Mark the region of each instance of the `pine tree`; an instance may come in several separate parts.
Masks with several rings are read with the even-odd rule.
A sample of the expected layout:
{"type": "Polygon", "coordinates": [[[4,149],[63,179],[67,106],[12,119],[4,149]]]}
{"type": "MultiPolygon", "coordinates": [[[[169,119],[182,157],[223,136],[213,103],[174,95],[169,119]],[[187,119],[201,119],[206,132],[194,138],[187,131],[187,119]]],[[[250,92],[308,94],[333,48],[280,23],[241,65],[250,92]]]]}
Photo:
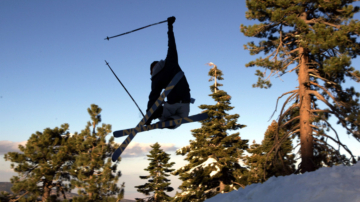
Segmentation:
{"type": "Polygon", "coordinates": [[[171,184],[169,179],[165,178],[171,175],[167,174],[175,170],[170,168],[176,163],[173,162],[169,163],[170,158],[170,154],[168,154],[162,150],[160,144],[156,143],[153,145],[151,145],[152,150],[150,151],[150,155],[147,155],[148,159],[150,162],[148,167],[143,170],[150,172],[148,176],[140,176],[141,179],[149,179],[148,182],[143,185],[135,186],[138,192],[142,193],[149,197],[141,199],[140,198],[136,198],[137,201],[171,201],[171,197],[166,194],[165,191],[170,192],[174,189],[168,185],[171,184]],[[153,193],[152,197],[149,193],[153,193]]]}
{"type": "Polygon", "coordinates": [[[175,175],[179,175],[181,180],[183,181],[180,187],[183,193],[177,193],[173,201],[203,201],[208,198],[212,197],[219,193],[229,192],[234,189],[245,186],[247,182],[244,176],[246,169],[240,166],[239,162],[243,157],[243,150],[247,148],[247,140],[242,140],[237,132],[233,134],[227,133],[231,130],[238,130],[246,125],[237,124],[238,114],[230,115],[227,112],[233,109],[230,102],[231,97],[224,91],[217,88],[223,85],[216,82],[223,79],[223,72],[215,65],[211,63],[214,67],[209,71],[210,81],[215,79],[215,84],[210,86],[212,94],[208,95],[213,98],[216,103],[213,105],[202,105],[198,107],[208,114],[209,118],[203,121],[201,128],[192,130],[192,134],[196,140],[190,140],[190,145],[184,147],[177,151],[177,155],[186,155],[185,160],[190,163],[174,172],[175,175]]]}
{"type": "Polygon", "coordinates": [[[58,195],[60,191],[66,199],[65,192],[69,191],[69,187],[67,183],[64,183],[70,181],[69,169],[74,160],[74,148],[68,131],[69,125],[64,123],[60,128],[57,127],[53,129],[47,128],[42,132],[38,131],[30,136],[25,146],[19,145],[20,152],[8,152],[4,157],[6,161],[12,161],[11,168],[20,175],[11,177],[12,191],[19,196],[18,199],[26,195],[29,197],[25,200],[32,201],[36,201],[38,196],[42,196],[42,201],[46,201],[50,200],[51,190],[56,188],[58,195]]]}
{"type": "MultiPolygon", "coordinates": [[[[261,144],[258,144],[254,141],[247,151],[250,155],[246,156],[245,164],[249,167],[248,180],[249,184],[256,183],[261,183],[273,176],[281,176],[293,174],[295,170],[295,162],[294,158],[295,156],[292,152],[293,149],[292,144],[292,139],[288,137],[281,145],[279,150],[280,152],[276,155],[277,160],[275,160],[275,156],[274,151],[268,155],[274,143],[278,127],[278,123],[274,120],[268,128],[264,135],[264,139],[261,144]],[[264,163],[269,162],[271,163],[264,163]]],[[[281,138],[285,135],[285,131],[281,130],[279,133],[279,138],[281,138]]]]}
{"type": "MultiPolygon", "coordinates": [[[[351,66],[351,59],[360,54],[360,45],[356,38],[360,32],[360,22],[352,19],[354,15],[360,9],[351,5],[355,0],[268,0],[259,1],[255,0],[246,0],[247,9],[246,16],[249,20],[258,19],[261,23],[248,26],[241,25],[241,31],[245,36],[263,38],[257,46],[253,41],[244,46],[253,55],[261,53],[266,55],[265,59],[261,57],[248,63],[247,67],[259,66],[269,71],[268,75],[258,69],[255,74],[260,77],[254,87],[267,88],[271,86],[269,78],[274,75],[279,76],[293,72],[297,74],[299,85],[297,89],[284,93],[280,97],[288,96],[281,111],[279,120],[281,128],[286,126],[291,128],[284,137],[293,136],[299,136],[300,141],[301,165],[301,172],[313,171],[322,165],[315,162],[321,151],[337,151],[331,153],[341,159],[340,152],[325,140],[331,140],[343,148],[349,153],[352,159],[352,163],[356,162],[355,158],[350,150],[337,138],[332,137],[328,132],[329,129],[337,133],[327,119],[331,116],[335,117],[340,125],[357,140],[360,141],[359,126],[360,122],[359,107],[359,94],[353,87],[344,88],[343,82],[350,80],[360,82],[360,72],[351,66]],[[282,120],[296,109],[299,113],[286,122],[282,120]],[[320,103],[326,107],[319,107],[320,103]],[[285,107],[292,102],[291,106],[285,107]]],[[[277,153],[280,142],[276,142],[273,148],[277,153]]],[[[344,159],[344,164],[348,164],[348,160],[344,159]]]]}
{"type": "Polygon", "coordinates": [[[79,133],[75,133],[74,136],[76,143],[76,151],[78,154],[72,167],[71,174],[76,177],[72,180],[71,179],[72,188],[78,188],[78,193],[81,197],[75,197],[73,201],[110,201],[122,199],[124,194],[124,183],[121,188],[116,185],[121,175],[120,171],[116,172],[117,166],[120,162],[120,158],[116,163],[111,163],[111,155],[116,150],[117,146],[114,141],[114,137],[111,137],[107,143],[106,139],[107,135],[111,133],[111,125],[103,123],[101,127],[96,127],[101,121],[101,111],[103,110],[93,103],[88,111],[92,121],[87,123],[86,128],[79,133]]]}
{"type": "Polygon", "coordinates": [[[12,194],[5,191],[1,191],[0,194],[0,202],[8,202],[15,201],[18,197],[19,201],[19,202],[23,201],[21,200],[26,198],[19,198],[19,196],[16,196],[12,194]]]}

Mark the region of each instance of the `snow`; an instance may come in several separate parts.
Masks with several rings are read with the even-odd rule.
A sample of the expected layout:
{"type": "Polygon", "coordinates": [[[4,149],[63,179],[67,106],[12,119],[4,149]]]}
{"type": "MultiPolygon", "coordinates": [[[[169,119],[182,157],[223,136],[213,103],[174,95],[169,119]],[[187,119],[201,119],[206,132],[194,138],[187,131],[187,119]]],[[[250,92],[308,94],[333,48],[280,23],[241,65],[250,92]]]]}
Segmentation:
{"type": "MultiPolygon", "coordinates": [[[[211,166],[212,163],[213,165],[217,163],[217,161],[213,158],[208,158],[206,161],[195,167],[189,170],[188,173],[190,173],[197,169],[198,167],[202,167],[204,168],[208,166],[211,166]]],[[[216,170],[211,172],[210,175],[212,177],[217,174],[220,170],[220,169],[216,164],[215,166],[216,170]]]]}
{"type": "Polygon", "coordinates": [[[342,166],[336,166],[329,168],[322,168],[314,172],[305,173],[301,175],[294,175],[277,177],[273,177],[262,184],[253,184],[238,190],[223,194],[219,194],[205,201],[208,202],[258,202],[262,201],[271,202],[305,202],[360,202],[360,163],[350,167],[342,166]]]}

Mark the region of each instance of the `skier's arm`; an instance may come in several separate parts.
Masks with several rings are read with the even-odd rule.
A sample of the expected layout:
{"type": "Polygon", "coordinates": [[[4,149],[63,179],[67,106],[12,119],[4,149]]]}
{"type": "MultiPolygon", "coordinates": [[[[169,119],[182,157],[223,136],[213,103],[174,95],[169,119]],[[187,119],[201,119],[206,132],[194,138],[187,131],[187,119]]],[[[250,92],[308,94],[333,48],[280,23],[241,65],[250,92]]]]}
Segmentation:
{"type": "Polygon", "coordinates": [[[175,21],[175,17],[172,17],[168,18],[168,50],[166,60],[167,63],[171,65],[171,67],[175,67],[172,65],[178,65],[178,57],[175,40],[173,29],[173,24],[175,21]]]}
{"type": "Polygon", "coordinates": [[[156,86],[156,82],[153,81],[151,85],[151,91],[149,95],[149,99],[147,107],[147,111],[149,110],[158,98],[160,96],[162,89],[161,87],[156,86]]]}
{"type": "MultiPolygon", "coordinates": [[[[149,98],[147,109],[146,111],[150,110],[150,109],[158,98],[162,90],[162,89],[157,86],[156,86],[155,82],[152,82],[152,86],[151,87],[152,89],[150,93],[149,98]]],[[[162,111],[162,106],[160,105],[150,118],[149,117],[148,121],[144,124],[147,125],[151,124],[151,121],[154,119],[161,117],[162,111]]]]}

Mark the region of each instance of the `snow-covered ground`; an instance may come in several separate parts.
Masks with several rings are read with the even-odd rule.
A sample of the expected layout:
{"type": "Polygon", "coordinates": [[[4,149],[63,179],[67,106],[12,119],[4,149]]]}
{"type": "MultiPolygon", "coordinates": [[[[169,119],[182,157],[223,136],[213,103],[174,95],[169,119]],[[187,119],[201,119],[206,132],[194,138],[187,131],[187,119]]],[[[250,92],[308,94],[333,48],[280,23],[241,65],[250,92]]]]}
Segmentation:
{"type": "Polygon", "coordinates": [[[331,168],[322,168],[314,172],[307,173],[300,175],[293,175],[282,177],[273,177],[262,184],[253,184],[239,190],[224,194],[219,194],[216,196],[205,201],[208,202],[286,202],[360,202],[360,163],[350,167],[340,166],[335,166],[331,168]]]}

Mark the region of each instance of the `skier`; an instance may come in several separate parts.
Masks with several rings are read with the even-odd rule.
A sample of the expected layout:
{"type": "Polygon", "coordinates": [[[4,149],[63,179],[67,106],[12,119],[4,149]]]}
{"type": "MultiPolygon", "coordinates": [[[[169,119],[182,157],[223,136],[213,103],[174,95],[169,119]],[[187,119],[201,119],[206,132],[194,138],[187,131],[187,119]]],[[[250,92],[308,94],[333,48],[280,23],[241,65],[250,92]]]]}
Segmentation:
{"type": "MultiPolygon", "coordinates": [[[[167,55],[165,60],[155,61],[151,63],[150,67],[150,71],[152,83],[151,86],[151,90],[147,107],[147,112],[160,95],[163,89],[165,89],[172,79],[178,72],[182,71],[178,63],[178,58],[175,41],[173,29],[173,24],[176,18],[174,17],[170,17],[167,19],[168,25],[168,50],[167,55]]],[[[145,124],[149,125],[153,119],[159,118],[161,122],[164,121],[188,117],[190,109],[190,88],[185,76],[184,75],[180,81],[179,81],[168,95],[167,98],[167,102],[164,103],[164,106],[160,106],[152,116],[145,124]]]]}

